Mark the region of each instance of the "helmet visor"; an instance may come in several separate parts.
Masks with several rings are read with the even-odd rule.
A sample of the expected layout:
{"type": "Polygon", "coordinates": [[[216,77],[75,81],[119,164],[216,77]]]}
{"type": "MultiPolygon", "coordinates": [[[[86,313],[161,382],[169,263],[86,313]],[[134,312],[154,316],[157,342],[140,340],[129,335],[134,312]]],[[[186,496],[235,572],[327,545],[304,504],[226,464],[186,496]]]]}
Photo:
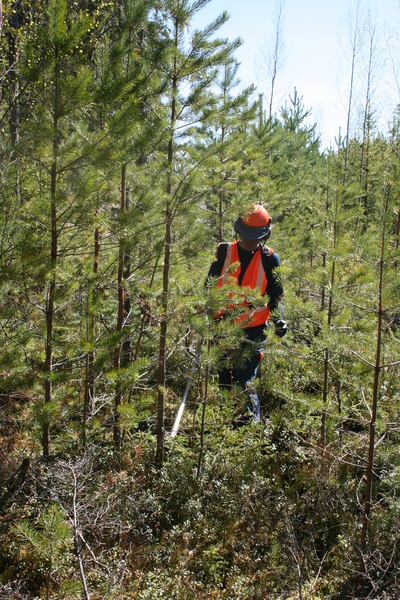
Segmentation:
{"type": "Polygon", "coordinates": [[[239,218],[237,225],[240,235],[250,240],[256,240],[260,241],[264,239],[268,239],[271,231],[269,226],[258,227],[254,227],[247,225],[239,218]]]}

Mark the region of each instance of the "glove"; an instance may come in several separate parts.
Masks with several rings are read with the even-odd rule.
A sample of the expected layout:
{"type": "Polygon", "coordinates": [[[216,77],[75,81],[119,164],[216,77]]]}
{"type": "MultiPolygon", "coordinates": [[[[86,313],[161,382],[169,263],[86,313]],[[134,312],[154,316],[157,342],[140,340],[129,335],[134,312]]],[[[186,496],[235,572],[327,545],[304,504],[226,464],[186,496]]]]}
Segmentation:
{"type": "Polygon", "coordinates": [[[288,328],[287,329],[287,324],[284,320],[280,318],[275,323],[275,334],[279,337],[283,337],[286,335],[288,328]]]}

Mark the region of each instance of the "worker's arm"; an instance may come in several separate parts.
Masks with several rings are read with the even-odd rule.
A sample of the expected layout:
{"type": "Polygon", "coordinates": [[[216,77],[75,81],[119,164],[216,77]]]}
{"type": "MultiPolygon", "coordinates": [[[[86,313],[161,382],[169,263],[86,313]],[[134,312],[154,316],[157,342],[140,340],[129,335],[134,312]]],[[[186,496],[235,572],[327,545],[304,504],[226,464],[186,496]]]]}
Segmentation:
{"type": "Polygon", "coordinates": [[[223,242],[218,245],[216,253],[216,258],[211,265],[209,269],[207,277],[205,281],[205,288],[206,290],[210,288],[211,283],[214,278],[219,278],[221,274],[225,261],[227,252],[228,244],[229,243],[223,242]]]}
{"type": "Polygon", "coordinates": [[[226,256],[228,245],[228,243],[220,243],[217,248],[216,258],[211,265],[207,276],[206,283],[206,287],[209,287],[211,280],[215,277],[219,277],[222,271],[226,256]]]}
{"type": "Polygon", "coordinates": [[[267,256],[264,254],[263,259],[264,267],[266,271],[267,282],[268,281],[265,294],[269,297],[268,306],[270,310],[270,319],[275,327],[275,334],[281,337],[285,336],[287,332],[287,325],[284,319],[284,290],[279,272],[280,262],[277,254],[274,251],[271,255],[267,256]]]}

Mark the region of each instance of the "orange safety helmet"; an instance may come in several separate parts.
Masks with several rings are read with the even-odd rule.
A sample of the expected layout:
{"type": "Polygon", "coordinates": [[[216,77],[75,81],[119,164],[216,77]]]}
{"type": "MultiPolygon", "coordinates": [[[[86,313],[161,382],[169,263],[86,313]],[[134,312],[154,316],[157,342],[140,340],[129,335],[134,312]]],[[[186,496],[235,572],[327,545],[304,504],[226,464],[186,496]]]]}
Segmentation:
{"type": "Polygon", "coordinates": [[[253,240],[267,240],[271,234],[271,219],[266,209],[261,204],[254,204],[249,207],[244,215],[236,220],[234,226],[235,232],[248,239],[253,240]]]}

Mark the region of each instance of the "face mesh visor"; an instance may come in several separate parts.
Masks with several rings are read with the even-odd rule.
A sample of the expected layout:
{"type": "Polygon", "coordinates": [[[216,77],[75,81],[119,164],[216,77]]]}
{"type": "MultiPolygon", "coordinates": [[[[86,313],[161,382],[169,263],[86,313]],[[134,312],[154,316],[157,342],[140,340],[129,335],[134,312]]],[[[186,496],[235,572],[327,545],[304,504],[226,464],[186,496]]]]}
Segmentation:
{"type": "Polygon", "coordinates": [[[254,227],[247,225],[239,218],[238,229],[240,234],[244,237],[251,240],[261,240],[269,238],[270,230],[269,226],[259,227],[254,227]]]}

